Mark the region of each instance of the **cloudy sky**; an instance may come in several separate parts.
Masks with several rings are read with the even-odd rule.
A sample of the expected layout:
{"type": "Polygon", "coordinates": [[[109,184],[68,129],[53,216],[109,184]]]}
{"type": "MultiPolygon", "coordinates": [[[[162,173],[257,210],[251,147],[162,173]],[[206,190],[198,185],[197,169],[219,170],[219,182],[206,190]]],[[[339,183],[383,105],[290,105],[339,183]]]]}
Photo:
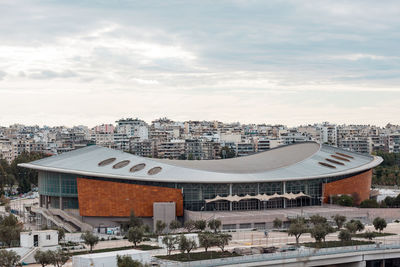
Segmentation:
{"type": "Polygon", "coordinates": [[[166,116],[174,120],[214,120],[295,125],[326,121],[341,123],[373,124],[400,123],[400,6],[398,1],[323,1],[319,0],[301,1],[204,1],[103,1],[0,0],[0,125],[7,126],[13,123],[57,125],[84,125],[93,126],[99,123],[111,123],[122,117],[138,117],[147,121],[166,116]]]}

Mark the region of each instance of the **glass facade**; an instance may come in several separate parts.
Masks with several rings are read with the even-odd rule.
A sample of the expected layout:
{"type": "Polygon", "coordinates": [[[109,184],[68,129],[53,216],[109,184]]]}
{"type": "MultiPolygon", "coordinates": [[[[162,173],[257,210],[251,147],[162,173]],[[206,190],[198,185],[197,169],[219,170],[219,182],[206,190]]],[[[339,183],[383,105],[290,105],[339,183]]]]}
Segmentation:
{"type": "Polygon", "coordinates": [[[206,210],[210,211],[219,210],[258,210],[291,207],[295,207],[315,205],[320,205],[322,197],[322,184],[350,177],[358,173],[347,176],[339,176],[326,178],[307,180],[300,180],[281,182],[247,183],[224,184],[216,183],[212,184],[196,183],[168,183],[145,181],[91,177],[69,174],[40,171],[39,174],[39,193],[41,196],[41,204],[46,203],[51,207],[58,208],[62,205],[63,209],[78,209],[77,177],[100,180],[143,185],[177,188],[182,190],[184,209],[195,211],[199,211],[206,210]],[[254,199],[249,199],[236,202],[222,201],[207,203],[204,200],[214,198],[217,196],[225,197],[229,195],[234,195],[243,196],[247,195],[254,196],[260,194],[266,194],[268,195],[290,193],[297,194],[301,192],[309,196],[292,200],[288,200],[283,198],[277,198],[266,201],[261,201],[254,199]]]}

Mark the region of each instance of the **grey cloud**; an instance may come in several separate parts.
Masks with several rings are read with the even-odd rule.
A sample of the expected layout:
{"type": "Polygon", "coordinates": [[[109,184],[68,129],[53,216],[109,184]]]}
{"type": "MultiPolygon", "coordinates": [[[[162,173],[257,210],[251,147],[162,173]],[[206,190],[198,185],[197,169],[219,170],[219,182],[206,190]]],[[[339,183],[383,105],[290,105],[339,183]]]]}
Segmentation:
{"type": "Polygon", "coordinates": [[[27,77],[34,79],[45,79],[64,78],[71,78],[79,76],[74,72],[70,70],[66,70],[61,72],[57,72],[49,70],[40,70],[42,71],[32,73],[27,77]]]}
{"type": "Polygon", "coordinates": [[[0,80],[1,80],[8,74],[6,72],[0,70],[0,80]]]}

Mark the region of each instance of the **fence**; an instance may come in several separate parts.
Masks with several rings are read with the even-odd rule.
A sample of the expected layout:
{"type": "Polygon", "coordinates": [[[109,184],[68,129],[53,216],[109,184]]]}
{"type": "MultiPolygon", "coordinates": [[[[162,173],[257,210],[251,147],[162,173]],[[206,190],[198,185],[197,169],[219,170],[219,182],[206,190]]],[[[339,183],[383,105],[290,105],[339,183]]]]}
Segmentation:
{"type": "Polygon", "coordinates": [[[319,249],[311,248],[301,248],[295,251],[283,252],[279,252],[267,254],[248,255],[246,256],[235,257],[207,260],[188,262],[170,262],[164,261],[161,263],[161,267],[179,266],[180,267],[196,267],[221,266],[231,264],[245,264],[247,263],[290,259],[329,255],[344,253],[348,253],[365,251],[376,251],[392,249],[400,249],[400,240],[396,239],[397,240],[389,240],[385,243],[380,243],[369,245],[351,246],[319,249]]]}

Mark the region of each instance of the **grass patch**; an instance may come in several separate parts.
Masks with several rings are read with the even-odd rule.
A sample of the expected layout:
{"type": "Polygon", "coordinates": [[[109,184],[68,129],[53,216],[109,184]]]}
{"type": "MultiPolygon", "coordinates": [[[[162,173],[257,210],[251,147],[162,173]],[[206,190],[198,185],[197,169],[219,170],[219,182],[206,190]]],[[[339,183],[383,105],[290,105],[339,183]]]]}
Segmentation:
{"type": "Polygon", "coordinates": [[[365,245],[374,244],[374,242],[370,241],[351,240],[349,241],[328,241],[319,243],[315,242],[309,242],[300,244],[304,246],[306,247],[317,248],[326,248],[339,247],[352,246],[365,245]]]}
{"type": "MultiPolygon", "coordinates": [[[[374,236],[373,236],[374,238],[377,237],[390,236],[395,235],[397,234],[391,233],[386,233],[380,232],[382,233],[377,232],[373,232],[374,236]]],[[[359,233],[357,234],[353,234],[352,237],[361,238],[367,238],[366,235],[366,233],[359,233]]]]}
{"type": "MultiPolygon", "coordinates": [[[[157,246],[146,245],[142,244],[144,245],[139,245],[135,248],[132,246],[127,246],[114,248],[110,248],[94,250],[90,253],[99,253],[116,251],[132,249],[145,250],[161,249],[157,246]]],[[[78,255],[88,254],[91,252],[87,251],[81,251],[77,252],[71,252],[72,257],[73,256],[78,255]]]]}
{"type": "Polygon", "coordinates": [[[226,252],[214,251],[209,251],[207,252],[203,251],[205,252],[200,252],[190,253],[190,260],[186,253],[184,254],[178,254],[159,256],[155,256],[158,258],[167,260],[178,261],[186,262],[189,261],[194,261],[205,260],[222,258],[233,257],[242,256],[236,253],[232,253],[225,251],[226,252]]]}

